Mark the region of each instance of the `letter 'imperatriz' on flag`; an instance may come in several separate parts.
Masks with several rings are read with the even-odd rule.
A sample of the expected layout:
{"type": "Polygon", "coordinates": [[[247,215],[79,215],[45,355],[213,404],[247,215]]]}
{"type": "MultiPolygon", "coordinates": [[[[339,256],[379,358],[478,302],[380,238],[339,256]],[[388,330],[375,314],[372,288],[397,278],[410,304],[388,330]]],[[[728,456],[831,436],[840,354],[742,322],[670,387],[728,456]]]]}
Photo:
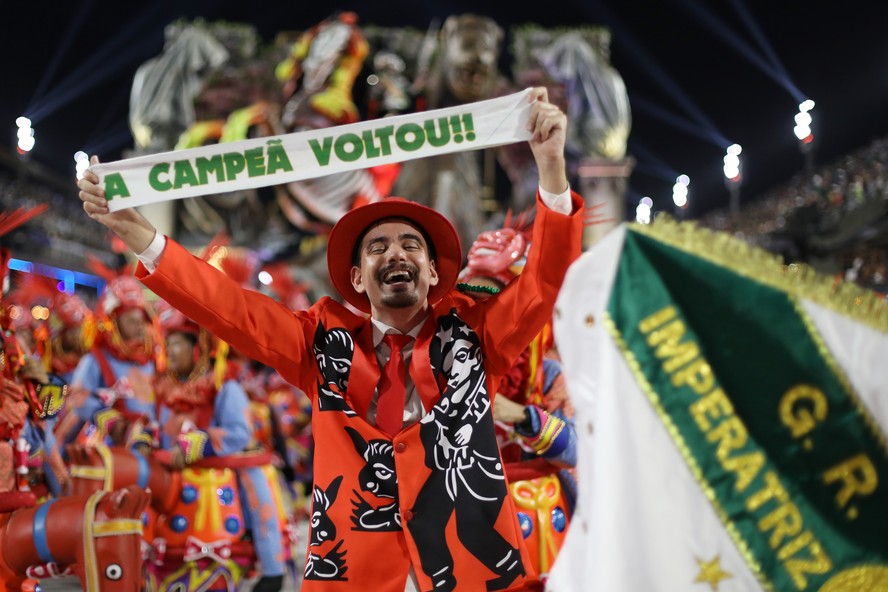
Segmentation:
{"type": "Polygon", "coordinates": [[[776,257],[731,238],[670,220],[659,220],[650,226],[624,226],[614,230],[571,267],[557,302],[554,328],[580,437],[577,511],[546,586],[551,592],[747,592],[755,590],[813,592],[888,591],[888,305],[881,295],[820,275],[803,266],[786,266],[776,257]]]}
{"type": "Polygon", "coordinates": [[[171,200],[281,184],[435,155],[493,147],[528,140],[531,134],[526,128],[530,111],[528,89],[512,95],[444,109],[397,116],[324,129],[253,139],[138,157],[90,167],[100,178],[111,211],[171,200]]]}

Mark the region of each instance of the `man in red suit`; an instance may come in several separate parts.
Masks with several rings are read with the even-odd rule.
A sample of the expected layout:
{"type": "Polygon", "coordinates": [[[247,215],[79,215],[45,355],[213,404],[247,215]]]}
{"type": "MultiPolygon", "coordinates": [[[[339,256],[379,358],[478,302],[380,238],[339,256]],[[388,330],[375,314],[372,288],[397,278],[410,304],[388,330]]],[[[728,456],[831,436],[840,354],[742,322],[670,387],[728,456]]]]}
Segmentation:
{"type": "Polygon", "coordinates": [[[513,361],[549,318],[567,267],[581,253],[582,199],[570,191],[565,172],[566,115],[548,101],[544,87],[530,92],[531,112],[528,126],[540,180],[533,246],[523,275],[496,297],[478,303],[453,289],[463,261],[456,232],[447,219],[431,209],[396,197],[353,209],[338,222],[329,236],[328,264],[332,282],[348,305],[368,315],[358,314],[325,296],[306,311],[293,311],[263,295],[247,291],[164,236],[134,210],[109,212],[98,177],[90,171],[78,184],[86,213],[118,234],[142,261],[136,275],[157,294],[248,356],[274,368],[310,395],[316,450],[311,532],[302,590],[320,590],[496,590],[534,584],[497,448],[490,402],[498,383],[513,361]]]}

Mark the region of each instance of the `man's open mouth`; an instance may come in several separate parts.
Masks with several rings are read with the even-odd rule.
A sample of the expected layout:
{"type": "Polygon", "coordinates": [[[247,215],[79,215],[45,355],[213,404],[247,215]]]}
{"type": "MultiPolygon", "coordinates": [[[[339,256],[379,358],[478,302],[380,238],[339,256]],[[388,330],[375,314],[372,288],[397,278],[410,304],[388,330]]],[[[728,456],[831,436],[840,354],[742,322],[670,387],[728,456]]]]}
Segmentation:
{"type": "Polygon", "coordinates": [[[383,283],[390,285],[404,283],[413,281],[413,274],[410,270],[393,270],[383,275],[383,283]]]}

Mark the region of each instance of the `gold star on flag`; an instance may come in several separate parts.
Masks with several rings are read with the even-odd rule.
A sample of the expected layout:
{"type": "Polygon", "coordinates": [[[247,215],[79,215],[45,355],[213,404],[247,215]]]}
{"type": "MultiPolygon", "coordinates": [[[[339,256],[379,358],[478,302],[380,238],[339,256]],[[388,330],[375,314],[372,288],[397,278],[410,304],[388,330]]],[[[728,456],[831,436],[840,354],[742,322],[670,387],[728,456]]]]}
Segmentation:
{"type": "Polygon", "coordinates": [[[716,554],[715,558],[708,562],[699,558],[695,558],[700,568],[700,572],[694,581],[696,583],[708,583],[712,592],[717,592],[720,581],[732,577],[732,574],[722,570],[719,564],[720,560],[720,556],[716,554]]]}

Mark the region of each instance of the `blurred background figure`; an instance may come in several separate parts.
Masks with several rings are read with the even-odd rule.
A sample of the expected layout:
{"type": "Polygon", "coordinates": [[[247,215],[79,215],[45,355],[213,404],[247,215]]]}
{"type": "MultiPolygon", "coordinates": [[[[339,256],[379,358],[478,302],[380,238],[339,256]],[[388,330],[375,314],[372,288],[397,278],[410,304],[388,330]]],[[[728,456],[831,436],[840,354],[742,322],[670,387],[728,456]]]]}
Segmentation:
{"type": "Polygon", "coordinates": [[[152,383],[160,348],[152,313],[149,309],[141,284],[124,270],[118,275],[109,270],[108,283],[98,301],[96,309],[97,334],[93,349],[81,358],[72,376],[70,403],[60,418],[56,432],[61,455],[65,459],[65,447],[79,438],[82,442],[123,444],[125,437],[123,419],[130,414],[145,415],[153,412],[155,398],[152,383]]]}

